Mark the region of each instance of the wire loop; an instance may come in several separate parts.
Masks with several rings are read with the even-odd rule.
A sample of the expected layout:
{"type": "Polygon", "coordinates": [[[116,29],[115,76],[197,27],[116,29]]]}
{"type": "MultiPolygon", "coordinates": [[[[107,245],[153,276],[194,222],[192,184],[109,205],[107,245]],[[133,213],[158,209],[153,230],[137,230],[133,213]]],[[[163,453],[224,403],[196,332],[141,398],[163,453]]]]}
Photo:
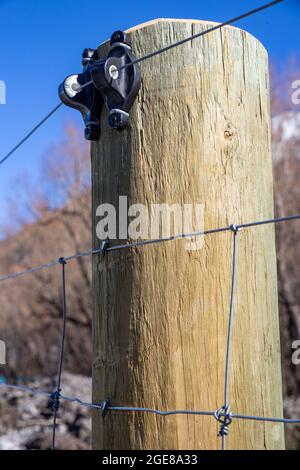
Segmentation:
{"type": "Polygon", "coordinates": [[[228,405],[224,405],[224,406],[215,411],[214,416],[217,421],[221,424],[218,436],[224,437],[228,435],[229,433],[229,427],[232,421],[232,414],[230,411],[230,406],[228,405]]]}

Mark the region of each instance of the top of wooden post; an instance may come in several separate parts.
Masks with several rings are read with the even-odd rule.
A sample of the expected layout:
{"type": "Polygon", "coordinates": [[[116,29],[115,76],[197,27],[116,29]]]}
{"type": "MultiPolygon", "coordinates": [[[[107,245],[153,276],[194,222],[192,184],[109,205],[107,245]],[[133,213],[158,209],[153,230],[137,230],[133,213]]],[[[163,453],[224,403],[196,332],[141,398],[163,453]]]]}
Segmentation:
{"type": "MultiPolygon", "coordinates": [[[[126,30],[127,33],[131,33],[142,29],[147,28],[158,25],[160,23],[168,23],[170,24],[175,23],[196,24],[200,24],[205,25],[213,27],[221,23],[208,20],[187,19],[167,18],[157,18],[140,24],[132,27],[126,30]]],[[[231,29],[242,32],[250,39],[251,38],[258,42],[265,49],[262,43],[257,38],[247,31],[232,25],[227,25],[222,27],[222,29],[231,29]]],[[[101,45],[105,44],[108,41],[104,41],[101,45]]]]}
{"type": "MultiPolygon", "coordinates": [[[[215,26],[221,23],[205,20],[189,19],[171,18],[159,18],[151,20],[132,27],[125,31],[129,32],[136,31],[134,30],[140,29],[154,25],[164,22],[173,23],[184,23],[203,24],[207,24],[213,27],[214,26],[215,26]]],[[[229,27],[237,29],[241,29],[229,25],[225,27],[229,27]]]]}

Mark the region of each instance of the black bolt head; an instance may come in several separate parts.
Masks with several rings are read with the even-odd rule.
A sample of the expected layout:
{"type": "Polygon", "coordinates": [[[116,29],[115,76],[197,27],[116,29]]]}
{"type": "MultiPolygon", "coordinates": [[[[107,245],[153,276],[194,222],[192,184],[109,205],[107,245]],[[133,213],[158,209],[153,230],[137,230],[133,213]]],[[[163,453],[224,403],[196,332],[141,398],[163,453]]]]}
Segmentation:
{"type": "Polygon", "coordinates": [[[131,45],[131,41],[129,36],[124,32],[120,30],[114,32],[111,37],[110,44],[112,45],[118,42],[123,43],[124,43],[130,46],[131,45]]]}
{"type": "Polygon", "coordinates": [[[98,126],[94,124],[88,124],[85,129],[84,133],[87,140],[96,141],[99,139],[100,135],[100,126],[98,126]]]}
{"type": "Polygon", "coordinates": [[[108,118],[108,123],[110,128],[111,127],[112,129],[121,130],[122,130],[126,128],[128,124],[128,116],[125,114],[117,112],[113,112],[115,113],[110,114],[108,118]]]}
{"type": "Polygon", "coordinates": [[[92,58],[93,55],[95,51],[95,49],[89,48],[85,48],[82,53],[82,58],[92,58]]]}
{"type": "Polygon", "coordinates": [[[85,64],[91,61],[91,60],[95,60],[97,59],[96,54],[96,50],[94,49],[89,48],[85,48],[82,53],[82,65],[87,65],[85,64]]]}

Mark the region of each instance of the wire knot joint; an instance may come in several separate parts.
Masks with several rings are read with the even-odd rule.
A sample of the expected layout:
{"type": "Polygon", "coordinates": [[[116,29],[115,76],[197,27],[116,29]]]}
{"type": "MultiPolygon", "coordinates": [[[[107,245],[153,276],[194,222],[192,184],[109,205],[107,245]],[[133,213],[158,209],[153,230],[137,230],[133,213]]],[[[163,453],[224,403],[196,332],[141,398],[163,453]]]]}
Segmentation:
{"type": "Polygon", "coordinates": [[[65,265],[67,264],[67,262],[64,257],[60,257],[58,261],[60,263],[58,264],[65,265]]]}
{"type": "Polygon", "coordinates": [[[110,246],[110,240],[107,238],[106,240],[102,241],[101,246],[101,254],[104,255],[106,254],[108,249],[110,246]]]}
{"type": "Polygon", "coordinates": [[[236,234],[243,229],[243,227],[239,227],[241,226],[235,224],[231,224],[229,228],[230,228],[231,231],[235,234],[236,234]]]}
{"type": "Polygon", "coordinates": [[[224,406],[217,410],[214,414],[215,419],[221,424],[218,436],[222,436],[220,437],[227,436],[229,433],[229,425],[231,424],[232,420],[232,414],[230,411],[230,406],[228,405],[224,405],[224,406]]]}
{"type": "Polygon", "coordinates": [[[61,394],[60,395],[61,390],[59,389],[50,394],[51,404],[51,409],[53,413],[58,411],[59,407],[59,403],[61,394]]]}
{"type": "Polygon", "coordinates": [[[107,398],[101,403],[101,414],[104,419],[105,417],[110,405],[110,400],[111,399],[107,398]]]}

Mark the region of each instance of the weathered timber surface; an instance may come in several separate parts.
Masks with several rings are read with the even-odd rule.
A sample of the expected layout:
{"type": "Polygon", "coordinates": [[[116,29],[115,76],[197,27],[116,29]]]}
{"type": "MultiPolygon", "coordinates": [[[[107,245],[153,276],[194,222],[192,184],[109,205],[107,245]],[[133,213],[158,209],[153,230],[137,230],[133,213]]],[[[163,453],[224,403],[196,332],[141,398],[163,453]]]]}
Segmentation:
{"type": "MultiPolygon", "coordinates": [[[[92,148],[94,247],[100,246],[94,230],[99,219],[95,215],[96,207],[103,202],[118,206],[119,195],[128,195],[128,204],[143,203],[149,208],[152,203],[205,204],[205,229],[273,217],[273,192],[270,131],[268,60],[266,51],[254,37],[237,28],[226,27],[205,37],[190,42],[141,64],[142,88],[131,112],[130,126],[121,134],[107,128],[107,114],[103,113],[101,138],[92,148]]],[[[93,402],[110,397],[112,404],[163,409],[215,410],[223,405],[224,374],[232,258],[232,234],[227,232],[206,237],[202,249],[188,252],[185,240],[108,254],[104,259],[94,257],[93,276],[94,295],[93,336],[93,402]]],[[[229,398],[234,413],[282,417],[282,396],[274,226],[263,226],[242,231],[238,236],[237,289],[233,330],[229,398]]],[[[93,447],[108,449],[216,449],[220,447],[217,422],[211,417],[189,416],[160,417],[143,413],[110,413],[104,419],[95,411],[93,418],[93,447]]],[[[130,30],[135,55],[140,56],[209,27],[211,22],[163,19],[144,24],[130,30]]],[[[283,426],[277,424],[234,421],[229,430],[228,449],[281,449],[284,444],[283,426]]],[[[98,49],[104,56],[108,43],[98,49]]]]}

